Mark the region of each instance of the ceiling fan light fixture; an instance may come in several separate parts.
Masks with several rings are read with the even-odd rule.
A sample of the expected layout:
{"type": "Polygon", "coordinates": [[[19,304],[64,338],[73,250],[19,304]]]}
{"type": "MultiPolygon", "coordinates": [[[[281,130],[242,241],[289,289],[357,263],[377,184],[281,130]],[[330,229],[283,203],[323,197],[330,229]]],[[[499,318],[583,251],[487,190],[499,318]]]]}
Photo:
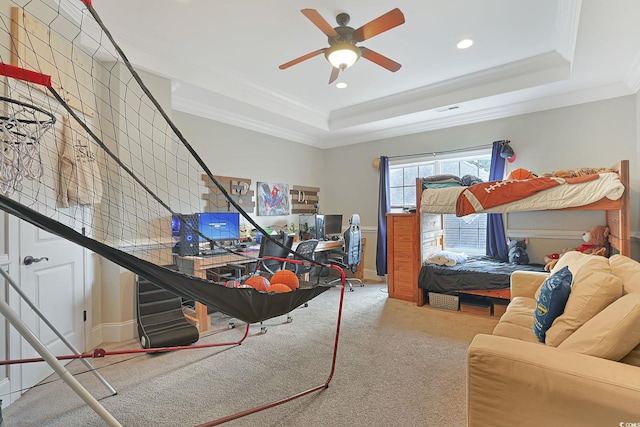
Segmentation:
{"type": "Polygon", "coordinates": [[[342,43],[331,46],[326,52],[325,56],[332,66],[343,70],[352,66],[360,58],[360,49],[352,44],[348,43],[342,43]]]}
{"type": "Polygon", "coordinates": [[[346,82],[344,80],[344,71],[346,68],[347,67],[343,68],[341,67],[339,74],[338,80],[336,83],[336,88],[341,89],[343,89],[347,87],[348,86],[346,82]]]}

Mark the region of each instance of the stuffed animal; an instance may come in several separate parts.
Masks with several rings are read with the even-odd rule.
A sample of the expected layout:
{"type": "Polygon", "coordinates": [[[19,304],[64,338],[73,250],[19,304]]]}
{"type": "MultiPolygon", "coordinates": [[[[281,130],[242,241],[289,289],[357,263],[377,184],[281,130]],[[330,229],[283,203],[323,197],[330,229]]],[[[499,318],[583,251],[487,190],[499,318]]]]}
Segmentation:
{"type": "Polygon", "coordinates": [[[510,263],[520,264],[520,265],[529,263],[529,258],[526,249],[528,243],[528,239],[523,240],[508,240],[508,244],[509,248],[508,257],[510,263]]]}
{"type": "Polygon", "coordinates": [[[608,227],[604,226],[593,226],[583,233],[582,238],[585,243],[577,248],[566,248],[562,250],[562,253],[545,256],[545,270],[550,271],[564,254],[569,251],[579,251],[588,254],[604,256],[608,256],[608,238],[610,231],[608,227]]]}

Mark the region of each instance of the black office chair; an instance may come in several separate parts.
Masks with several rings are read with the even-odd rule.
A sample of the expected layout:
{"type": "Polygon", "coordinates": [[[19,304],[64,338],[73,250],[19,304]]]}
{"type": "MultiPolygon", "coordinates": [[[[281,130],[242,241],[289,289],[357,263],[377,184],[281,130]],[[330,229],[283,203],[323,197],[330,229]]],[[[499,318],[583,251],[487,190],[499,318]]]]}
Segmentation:
{"type": "Polygon", "coordinates": [[[282,233],[276,236],[268,236],[283,244],[287,248],[283,248],[264,236],[260,243],[260,248],[258,257],[261,261],[260,264],[260,268],[269,273],[272,274],[283,268],[284,262],[270,259],[263,259],[264,256],[268,256],[287,259],[294,240],[295,234],[289,233],[282,233]]]}
{"type": "Polygon", "coordinates": [[[293,263],[285,263],[284,268],[291,270],[298,276],[302,276],[309,273],[314,266],[309,262],[304,259],[314,259],[315,250],[319,242],[317,239],[311,239],[309,240],[302,241],[297,245],[293,259],[296,260],[302,260],[303,264],[293,263]]]}
{"type": "MultiPolygon", "coordinates": [[[[358,214],[353,214],[350,219],[350,227],[343,233],[344,242],[343,251],[331,251],[329,255],[328,263],[336,265],[353,273],[357,271],[358,267],[362,260],[362,240],[360,224],[360,219],[358,214]]],[[[353,291],[352,282],[359,282],[362,288],[364,284],[361,279],[349,277],[345,279],[349,286],[349,290],[353,291]]],[[[329,283],[334,283],[342,279],[338,278],[329,283]]]]}

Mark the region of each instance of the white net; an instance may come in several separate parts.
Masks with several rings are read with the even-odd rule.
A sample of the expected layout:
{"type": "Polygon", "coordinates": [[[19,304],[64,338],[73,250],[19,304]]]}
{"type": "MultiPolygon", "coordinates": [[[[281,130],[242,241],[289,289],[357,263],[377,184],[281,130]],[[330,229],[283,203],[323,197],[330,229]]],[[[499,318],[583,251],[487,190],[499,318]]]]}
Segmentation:
{"type": "MultiPolygon", "coordinates": [[[[67,216],[74,229],[82,229],[94,239],[159,265],[171,264],[179,240],[177,228],[190,228],[195,253],[204,247],[230,246],[211,231],[184,221],[185,215],[200,212],[240,212],[240,221],[249,227],[262,230],[241,207],[229,194],[230,188],[220,183],[170,120],[170,101],[158,102],[147,87],[139,72],[135,71],[98,16],[97,12],[80,0],[52,1],[4,1],[0,14],[0,33],[5,49],[0,50],[0,61],[4,76],[1,89],[7,107],[18,108],[22,103],[33,105],[33,114],[45,112],[55,118],[56,124],[41,125],[42,118],[26,117],[27,111],[8,112],[0,130],[2,141],[0,193],[49,217],[67,216]],[[39,73],[51,77],[51,88],[21,77],[39,73]],[[47,127],[56,129],[43,136],[47,127]],[[77,216],[78,207],[85,212],[77,216]]],[[[210,146],[215,147],[216,141],[213,137],[210,146]]]]}

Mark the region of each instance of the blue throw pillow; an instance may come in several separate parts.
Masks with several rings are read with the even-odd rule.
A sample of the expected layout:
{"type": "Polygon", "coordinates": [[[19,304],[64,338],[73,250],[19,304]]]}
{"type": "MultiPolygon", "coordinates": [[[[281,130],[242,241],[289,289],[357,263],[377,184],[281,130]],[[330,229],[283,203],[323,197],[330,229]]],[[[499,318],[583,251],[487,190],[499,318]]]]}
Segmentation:
{"type": "Polygon", "coordinates": [[[546,332],[556,318],[562,314],[566,305],[571,290],[572,274],[566,266],[561,269],[545,280],[537,300],[533,330],[540,342],[545,343],[546,332]]]}

